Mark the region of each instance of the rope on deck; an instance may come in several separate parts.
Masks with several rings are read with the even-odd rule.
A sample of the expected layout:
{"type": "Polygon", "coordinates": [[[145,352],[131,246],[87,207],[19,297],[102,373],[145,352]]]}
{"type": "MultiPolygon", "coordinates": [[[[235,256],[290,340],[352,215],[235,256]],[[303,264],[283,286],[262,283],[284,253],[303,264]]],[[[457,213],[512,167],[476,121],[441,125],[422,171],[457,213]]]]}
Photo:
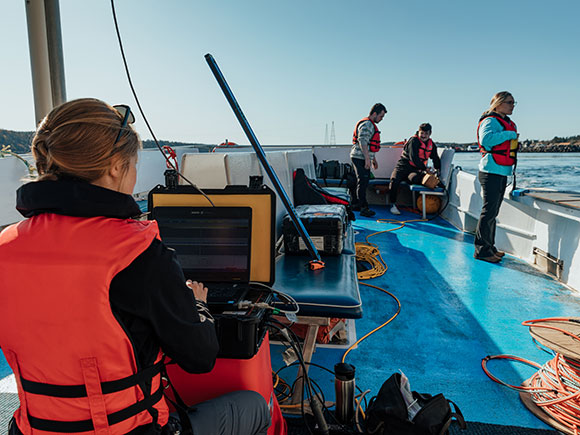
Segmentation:
{"type": "MultiPolygon", "coordinates": [[[[545,419],[541,417],[545,422],[553,426],[562,425],[558,430],[567,429],[566,433],[577,435],[580,433],[580,361],[565,356],[557,352],[553,352],[556,356],[542,365],[526,359],[511,355],[500,355],[488,356],[482,359],[482,368],[490,379],[513,390],[528,394],[533,404],[546,413],[549,418],[545,419]],[[501,380],[492,374],[487,367],[487,362],[494,359],[502,359],[514,361],[538,368],[537,372],[528,380],[520,386],[512,385],[501,380]]],[[[542,324],[542,322],[553,321],[569,322],[574,320],[567,318],[550,318],[524,321],[523,326],[548,329],[560,332],[566,336],[580,342],[580,337],[564,329],[551,325],[542,324]]]]}

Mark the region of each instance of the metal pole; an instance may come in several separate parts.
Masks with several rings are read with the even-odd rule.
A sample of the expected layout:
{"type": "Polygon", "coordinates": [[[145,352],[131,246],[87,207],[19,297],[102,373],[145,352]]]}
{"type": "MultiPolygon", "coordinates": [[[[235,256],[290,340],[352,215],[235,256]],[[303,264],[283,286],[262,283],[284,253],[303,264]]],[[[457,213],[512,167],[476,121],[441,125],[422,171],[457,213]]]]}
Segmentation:
{"type": "Polygon", "coordinates": [[[235,98],[225,79],[212,55],[208,53],[205,58],[218,83],[254,149],[263,167],[274,186],[296,228],[303,240],[311,256],[317,261],[321,262],[321,258],[317,250],[309,236],[302,222],[298,216],[289,198],[275,172],[269,163],[263,150],[235,98]]]}
{"type": "Polygon", "coordinates": [[[26,4],[29,46],[35,109],[35,119],[37,125],[52,108],[51,82],[50,75],[48,48],[46,36],[46,25],[44,4],[44,0],[25,0],[26,4]]]}
{"type": "Polygon", "coordinates": [[[52,95],[52,106],[55,107],[66,102],[66,90],[65,81],[64,62],[62,42],[59,4],[59,0],[45,0],[46,33],[48,49],[49,64],[52,95]]]}

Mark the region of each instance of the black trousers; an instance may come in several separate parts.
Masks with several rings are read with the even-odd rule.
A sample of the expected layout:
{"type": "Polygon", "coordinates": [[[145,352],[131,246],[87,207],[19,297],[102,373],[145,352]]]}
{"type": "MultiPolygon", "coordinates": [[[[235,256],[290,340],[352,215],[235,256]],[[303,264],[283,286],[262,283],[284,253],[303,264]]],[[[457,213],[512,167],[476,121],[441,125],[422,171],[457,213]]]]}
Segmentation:
{"type": "Polygon", "coordinates": [[[357,186],[356,190],[357,198],[353,198],[352,204],[360,206],[362,208],[367,208],[368,204],[366,196],[367,187],[368,187],[370,178],[371,170],[365,168],[365,159],[351,158],[355,171],[357,179],[357,186]]]}
{"type": "Polygon", "coordinates": [[[389,204],[396,204],[397,197],[399,185],[403,181],[409,182],[411,184],[421,184],[422,179],[426,172],[419,170],[415,168],[404,169],[400,168],[395,168],[392,173],[390,182],[389,187],[389,204]]]}
{"type": "MultiPolygon", "coordinates": [[[[192,426],[194,435],[235,435],[239,434],[258,435],[266,435],[271,422],[268,404],[261,395],[253,391],[235,391],[201,403],[194,406],[192,410],[187,412],[192,426]]],[[[166,426],[162,428],[161,435],[174,435],[183,429],[177,413],[172,413],[166,426]]],[[[12,418],[9,424],[8,435],[23,435],[12,418]]],[[[156,434],[160,433],[151,426],[149,427],[142,427],[139,433],[156,434]]]]}
{"type": "Polygon", "coordinates": [[[495,243],[496,221],[507,185],[507,176],[483,172],[479,172],[478,177],[481,185],[483,197],[483,203],[480,217],[476,228],[475,243],[475,255],[478,257],[487,257],[491,256],[496,252],[495,243]]]}

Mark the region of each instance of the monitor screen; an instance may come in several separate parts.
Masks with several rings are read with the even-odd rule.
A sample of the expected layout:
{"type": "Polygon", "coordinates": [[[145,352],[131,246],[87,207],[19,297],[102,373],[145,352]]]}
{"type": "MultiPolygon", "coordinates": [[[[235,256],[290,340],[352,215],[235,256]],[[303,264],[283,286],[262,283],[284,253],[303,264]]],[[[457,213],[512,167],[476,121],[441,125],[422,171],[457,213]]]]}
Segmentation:
{"type": "Polygon", "coordinates": [[[175,250],[184,271],[186,278],[206,283],[213,282],[248,282],[250,274],[251,228],[252,211],[250,207],[180,207],[154,207],[152,216],[158,223],[161,237],[164,243],[175,250]]]}

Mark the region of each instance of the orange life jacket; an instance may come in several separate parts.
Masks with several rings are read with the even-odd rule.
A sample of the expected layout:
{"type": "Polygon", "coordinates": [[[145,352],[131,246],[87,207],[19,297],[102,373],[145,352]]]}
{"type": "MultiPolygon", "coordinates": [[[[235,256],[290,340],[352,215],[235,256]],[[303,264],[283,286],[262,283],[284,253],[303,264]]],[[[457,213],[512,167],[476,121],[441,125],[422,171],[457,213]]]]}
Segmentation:
{"type": "Polygon", "coordinates": [[[0,345],[15,375],[21,407],[15,413],[16,424],[24,434],[86,432],[101,434],[124,434],[139,426],[154,423],[165,425],[168,419],[168,408],[163,397],[160,372],[163,363],[161,351],[152,367],[139,367],[131,340],[112,312],[109,300],[109,286],[114,276],[124,269],[158,237],[157,223],[99,217],[81,218],[44,213],[6,228],[0,235],[0,345]]]}
{"type": "Polygon", "coordinates": [[[362,119],[356,124],[353,135],[353,144],[356,144],[358,141],[358,129],[361,123],[366,121],[370,121],[373,125],[375,130],[374,133],[369,142],[369,151],[374,152],[378,152],[380,149],[380,142],[381,144],[380,135],[377,125],[367,117],[362,119]]]}
{"type": "MultiPolygon", "coordinates": [[[[418,139],[420,143],[420,146],[418,151],[418,155],[419,159],[423,162],[425,168],[427,167],[428,161],[432,152],[433,148],[433,142],[429,137],[427,143],[423,142],[417,135],[412,136],[418,139]]],[[[418,166],[409,158],[409,162],[414,168],[418,166]]]]}
{"type": "Polygon", "coordinates": [[[483,156],[488,153],[492,154],[493,159],[498,165],[507,166],[511,166],[515,164],[517,157],[517,153],[519,146],[516,141],[515,146],[512,147],[512,141],[508,140],[500,144],[493,146],[491,150],[486,150],[481,144],[479,138],[479,128],[484,119],[491,117],[495,118],[502,125],[505,130],[517,132],[517,128],[514,122],[508,119],[508,120],[496,115],[491,114],[481,119],[478,125],[477,132],[478,143],[480,151],[483,156]]]}

